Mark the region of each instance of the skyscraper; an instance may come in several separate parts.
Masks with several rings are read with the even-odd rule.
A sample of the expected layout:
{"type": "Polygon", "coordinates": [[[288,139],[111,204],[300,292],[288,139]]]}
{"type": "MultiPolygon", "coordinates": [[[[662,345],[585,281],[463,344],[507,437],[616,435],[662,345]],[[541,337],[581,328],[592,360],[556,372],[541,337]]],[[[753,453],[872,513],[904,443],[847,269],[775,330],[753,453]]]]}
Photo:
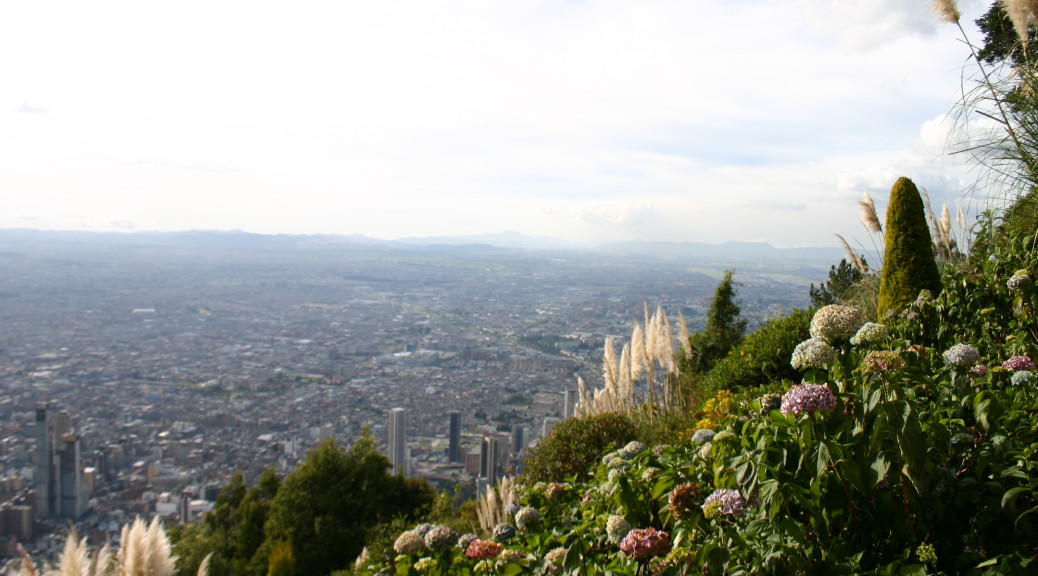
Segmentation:
{"type": "Polygon", "coordinates": [[[461,417],[460,413],[455,411],[450,413],[449,418],[449,435],[448,458],[449,462],[459,462],[461,459],[460,449],[461,427],[461,417]]]}
{"type": "Polygon", "coordinates": [[[406,456],[406,412],[404,408],[393,408],[390,414],[388,425],[388,435],[387,450],[392,469],[394,475],[407,475],[406,456]]]}
{"type": "Polygon", "coordinates": [[[579,400],[578,389],[568,389],[565,391],[564,402],[564,409],[563,418],[568,419],[574,416],[576,406],[579,400]]]}
{"type": "Polygon", "coordinates": [[[36,494],[37,514],[42,517],[59,517],[78,519],[86,510],[87,496],[82,478],[81,443],[79,435],[73,433],[71,418],[67,412],[50,413],[46,404],[38,404],[35,415],[36,457],[34,479],[36,494]]]}

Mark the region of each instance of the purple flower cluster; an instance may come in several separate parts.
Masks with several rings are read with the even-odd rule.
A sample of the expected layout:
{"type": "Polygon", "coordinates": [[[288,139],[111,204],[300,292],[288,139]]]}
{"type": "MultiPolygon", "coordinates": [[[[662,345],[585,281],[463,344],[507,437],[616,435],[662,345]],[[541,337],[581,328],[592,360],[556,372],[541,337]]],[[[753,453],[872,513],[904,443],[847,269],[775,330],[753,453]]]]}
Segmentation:
{"type": "Polygon", "coordinates": [[[432,550],[441,550],[452,547],[458,540],[458,534],[453,528],[444,525],[440,525],[434,527],[425,534],[424,539],[426,546],[432,550]]]}
{"type": "Polygon", "coordinates": [[[827,385],[820,385],[809,383],[805,383],[793,387],[783,396],[780,409],[783,415],[796,415],[803,412],[832,411],[836,409],[837,399],[827,385]]]}
{"type": "Polygon", "coordinates": [[[729,515],[740,516],[745,513],[746,502],[742,495],[737,491],[732,489],[717,489],[706,498],[701,507],[705,510],[711,508],[715,508],[720,514],[729,515]]]}
{"type": "Polygon", "coordinates": [[[628,557],[640,560],[646,560],[653,557],[664,556],[670,551],[671,545],[669,533],[651,528],[643,529],[634,529],[629,532],[620,543],[619,547],[628,557]]]}
{"type": "Polygon", "coordinates": [[[1014,356],[1006,360],[1002,363],[1002,367],[1013,372],[1024,370],[1028,370],[1033,371],[1038,369],[1035,363],[1029,356],[1023,355],[1014,356]]]}

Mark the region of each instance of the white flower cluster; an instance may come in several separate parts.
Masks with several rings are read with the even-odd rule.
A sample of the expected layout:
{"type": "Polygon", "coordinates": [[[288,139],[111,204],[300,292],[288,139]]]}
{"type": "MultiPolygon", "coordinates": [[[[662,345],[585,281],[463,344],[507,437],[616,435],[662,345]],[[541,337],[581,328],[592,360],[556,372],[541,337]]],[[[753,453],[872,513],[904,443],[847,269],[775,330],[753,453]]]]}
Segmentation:
{"type": "Polygon", "coordinates": [[[832,344],[848,339],[855,334],[865,321],[862,315],[856,308],[838,305],[828,305],[818,310],[813,317],[810,326],[810,333],[813,338],[832,344]]]}
{"type": "Polygon", "coordinates": [[[814,337],[798,344],[794,350],[791,359],[791,365],[794,369],[811,368],[819,368],[832,363],[835,357],[835,350],[827,343],[814,337]]]}
{"type": "Polygon", "coordinates": [[[885,325],[873,322],[865,322],[850,339],[851,344],[857,346],[865,346],[879,344],[883,343],[889,336],[889,331],[885,325]]]}
{"type": "Polygon", "coordinates": [[[1033,280],[1027,269],[1022,269],[1016,271],[1013,275],[1007,282],[1007,287],[1012,290],[1018,290],[1029,287],[1033,284],[1033,280]]]}
{"type": "Polygon", "coordinates": [[[971,367],[977,363],[980,359],[980,355],[979,351],[976,347],[966,344],[953,344],[953,346],[943,353],[942,357],[945,365],[956,368],[966,368],[971,367]]]}

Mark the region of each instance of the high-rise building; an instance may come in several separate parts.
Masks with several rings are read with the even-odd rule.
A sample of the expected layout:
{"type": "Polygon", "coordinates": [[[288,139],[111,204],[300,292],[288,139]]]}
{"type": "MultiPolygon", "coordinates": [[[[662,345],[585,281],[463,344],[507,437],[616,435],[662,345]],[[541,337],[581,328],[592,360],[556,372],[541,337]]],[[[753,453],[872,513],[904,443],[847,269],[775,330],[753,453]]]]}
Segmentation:
{"type": "Polygon", "coordinates": [[[514,455],[518,456],[525,448],[525,428],[520,425],[516,425],[513,427],[512,450],[514,455]]]}
{"type": "Polygon", "coordinates": [[[461,417],[460,413],[455,411],[450,413],[449,418],[449,435],[448,458],[449,462],[457,462],[461,461],[460,441],[461,435],[461,417]]]}
{"type": "Polygon", "coordinates": [[[406,409],[397,407],[391,410],[388,425],[388,435],[387,450],[392,469],[394,475],[407,475],[406,448],[406,409]]]}
{"type": "Polygon", "coordinates": [[[578,390],[576,389],[568,389],[565,391],[564,402],[564,419],[568,419],[574,417],[575,409],[579,399],[578,390]]]}
{"type": "Polygon", "coordinates": [[[480,477],[485,478],[492,485],[496,484],[498,478],[501,461],[501,439],[496,436],[484,436],[481,446],[480,463],[481,461],[480,477]]]}
{"type": "Polygon", "coordinates": [[[82,476],[81,443],[79,435],[73,433],[71,418],[67,412],[52,414],[44,403],[36,407],[35,419],[36,457],[34,476],[37,514],[41,517],[58,517],[77,519],[85,513],[88,498],[82,476]]]}

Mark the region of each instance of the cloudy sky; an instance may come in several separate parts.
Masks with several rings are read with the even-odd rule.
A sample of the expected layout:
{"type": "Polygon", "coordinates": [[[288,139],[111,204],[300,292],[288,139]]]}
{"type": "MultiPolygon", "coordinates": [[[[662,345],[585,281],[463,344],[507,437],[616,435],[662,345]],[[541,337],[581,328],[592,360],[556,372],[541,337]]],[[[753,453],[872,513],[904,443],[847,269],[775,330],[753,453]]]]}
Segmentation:
{"type": "MultiPolygon", "coordinates": [[[[855,203],[867,189],[883,210],[889,187],[903,174],[927,189],[935,205],[963,201],[973,177],[960,155],[947,155],[948,120],[959,95],[968,52],[954,26],[940,23],[922,0],[358,0],[278,2],[96,0],[89,2],[6,2],[0,10],[0,227],[103,230],[219,229],[271,233],[338,233],[390,238],[512,231],[575,240],[766,241],[778,246],[835,246],[833,232],[864,238],[855,203]]],[[[990,3],[960,0],[965,22],[972,22],[990,3]]]]}

